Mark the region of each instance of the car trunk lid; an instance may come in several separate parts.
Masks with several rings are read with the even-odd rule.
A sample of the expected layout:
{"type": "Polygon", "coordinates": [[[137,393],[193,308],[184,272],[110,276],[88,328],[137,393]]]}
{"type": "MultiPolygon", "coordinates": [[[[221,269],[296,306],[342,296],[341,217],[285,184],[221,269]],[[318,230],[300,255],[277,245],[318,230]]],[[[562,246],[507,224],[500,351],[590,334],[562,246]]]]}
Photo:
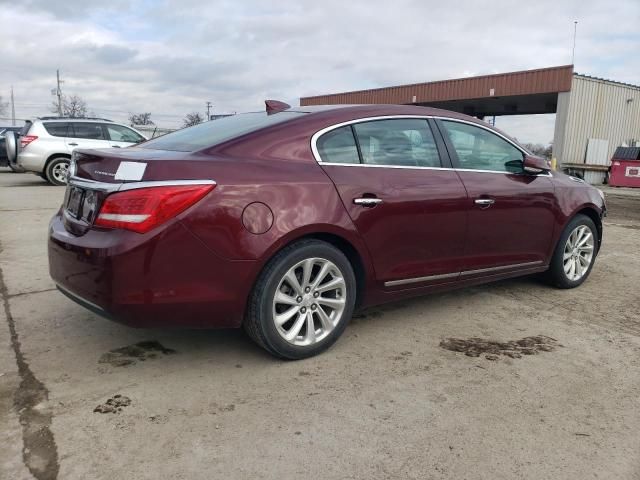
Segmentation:
{"type": "Polygon", "coordinates": [[[63,215],[65,228],[74,235],[84,235],[93,225],[106,198],[113,193],[145,186],[161,185],[167,183],[189,184],[189,182],[202,182],[208,179],[202,179],[202,162],[205,158],[197,154],[136,148],[100,150],[75,150],[70,168],[70,176],[63,204],[63,215]]]}

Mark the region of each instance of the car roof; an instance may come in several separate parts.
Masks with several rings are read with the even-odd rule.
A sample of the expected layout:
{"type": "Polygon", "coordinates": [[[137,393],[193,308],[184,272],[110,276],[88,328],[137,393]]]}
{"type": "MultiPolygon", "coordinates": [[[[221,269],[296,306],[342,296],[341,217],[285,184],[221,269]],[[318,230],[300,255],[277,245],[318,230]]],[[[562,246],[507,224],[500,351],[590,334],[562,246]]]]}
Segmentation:
{"type": "Polygon", "coordinates": [[[286,110],[304,113],[323,113],[332,112],[337,115],[366,114],[366,116],[408,115],[433,116],[439,116],[464,119],[478,122],[482,122],[476,118],[456,112],[430,107],[414,105],[388,104],[342,104],[340,105],[320,105],[293,107],[286,110]]]}
{"type": "Polygon", "coordinates": [[[294,107],[285,111],[294,111],[302,113],[308,113],[307,119],[321,120],[327,125],[374,117],[397,116],[431,116],[445,119],[462,120],[469,123],[473,123],[485,128],[488,128],[502,135],[523,148],[520,142],[508,134],[480,119],[457,112],[425,106],[392,104],[361,104],[359,105],[326,105],[294,107]]]}
{"type": "Polygon", "coordinates": [[[88,117],[83,118],[67,117],[38,117],[34,120],[37,120],[51,122],[67,122],[71,121],[76,122],[86,122],[90,123],[101,122],[116,123],[111,120],[102,118],[88,117]]]}

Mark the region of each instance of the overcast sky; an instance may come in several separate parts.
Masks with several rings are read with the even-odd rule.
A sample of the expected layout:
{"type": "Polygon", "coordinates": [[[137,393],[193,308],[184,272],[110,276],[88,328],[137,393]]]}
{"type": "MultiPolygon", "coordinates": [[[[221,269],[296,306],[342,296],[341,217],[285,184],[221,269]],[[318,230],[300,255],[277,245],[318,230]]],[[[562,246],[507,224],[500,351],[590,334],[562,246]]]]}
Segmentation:
{"type": "MultiPolygon", "coordinates": [[[[57,67],[61,70],[64,93],[83,96],[94,114],[124,121],[129,112],[151,111],[154,122],[161,126],[179,126],[186,112],[205,111],[205,101],[212,101],[215,114],[262,109],[264,98],[276,98],[297,106],[300,96],[560,65],[570,64],[574,20],[579,20],[575,64],[577,72],[640,85],[640,1],[540,0],[533,2],[511,1],[463,1],[449,2],[422,0],[225,1],[77,0],[0,0],[0,95],[8,101],[10,85],[14,85],[17,118],[49,114],[57,67]]],[[[552,139],[554,115],[532,117],[499,117],[496,124],[523,141],[546,143],[552,139]]]]}

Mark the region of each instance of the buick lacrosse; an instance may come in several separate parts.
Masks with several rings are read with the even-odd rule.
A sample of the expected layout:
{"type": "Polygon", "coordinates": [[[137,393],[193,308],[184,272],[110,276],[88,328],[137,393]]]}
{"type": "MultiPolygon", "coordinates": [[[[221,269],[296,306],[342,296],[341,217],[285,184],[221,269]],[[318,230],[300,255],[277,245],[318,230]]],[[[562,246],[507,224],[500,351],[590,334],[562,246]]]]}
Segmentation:
{"type": "Polygon", "coordinates": [[[129,148],[73,151],[64,203],[49,225],[49,270],[60,291],[90,310],[128,325],[144,327],[242,327],[262,347],[281,358],[298,359],[317,354],[336,342],[356,309],[408,297],[541,272],[551,285],[561,288],[576,288],[589,276],[601,243],[605,203],[603,193],[579,179],[551,170],[546,160],[533,156],[515,140],[480,120],[452,112],[416,106],[374,105],[291,108],[279,102],[267,101],[267,111],[240,114],[178,131],[129,148]]]}

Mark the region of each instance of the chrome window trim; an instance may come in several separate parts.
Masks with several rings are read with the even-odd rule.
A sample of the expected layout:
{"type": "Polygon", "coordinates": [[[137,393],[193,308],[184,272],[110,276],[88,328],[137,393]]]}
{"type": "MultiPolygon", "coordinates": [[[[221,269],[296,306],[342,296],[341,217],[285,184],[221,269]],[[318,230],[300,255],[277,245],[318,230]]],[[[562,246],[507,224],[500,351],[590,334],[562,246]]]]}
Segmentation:
{"type": "MultiPolygon", "coordinates": [[[[416,115],[388,115],[384,116],[364,117],[331,125],[320,130],[313,134],[311,138],[311,147],[313,155],[318,164],[323,165],[329,164],[329,162],[325,163],[322,160],[317,147],[317,141],[319,137],[333,130],[343,127],[365,122],[380,120],[407,119],[422,119],[426,121],[432,116],[416,115]]],[[[363,166],[367,167],[371,164],[345,164],[339,163],[336,165],[363,166]]],[[[407,166],[406,168],[418,169],[421,168],[441,168],[439,167],[413,167],[407,166]]],[[[389,167],[385,165],[374,165],[378,167],[389,167]]]]}
{"type": "Polygon", "coordinates": [[[542,265],[544,261],[534,261],[530,262],[520,263],[487,268],[442,274],[428,276],[403,279],[384,282],[384,286],[388,287],[404,285],[451,278],[468,276],[485,273],[494,272],[515,268],[522,269],[542,265]]]}
{"type": "Polygon", "coordinates": [[[379,168],[403,169],[420,170],[435,170],[448,171],[455,170],[450,168],[444,167],[433,167],[411,166],[388,165],[370,164],[350,164],[330,162],[320,162],[321,165],[330,166],[356,167],[379,168]]]}
{"type": "Polygon", "coordinates": [[[101,191],[109,193],[120,191],[125,191],[137,189],[164,186],[200,185],[216,185],[215,181],[210,179],[192,180],[177,180],[155,181],[147,181],[123,183],[107,183],[89,179],[85,179],[74,176],[68,180],[68,185],[75,186],[87,189],[101,191]]]}
{"type": "MultiPolygon", "coordinates": [[[[366,164],[361,163],[355,164],[328,162],[323,162],[317,148],[317,140],[326,133],[339,128],[365,122],[381,120],[408,119],[422,119],[426,120],[430,119],[452,121],[467,124],[481,128],[503,139],[520,151],[525,155],[529,155],[528,152],[508,138],[486,126],[486,127],[477,123],[465,120],[442,116],[426,115],[387,115],[383,116],[364,117],[331,125],[320,130],[313,134],[311,138],[311,148],[314,158],[319,165],[350,167],[407,169],[416,170],[438,170],[462,172],[471,172],[497,174],[503,174],[521,175],[515,172],[474,169],[439,167],[401,166],[366,164]]],[[[552,176],[551,172],[545,172],[538,174],[528,176],[552,176]]]]}

